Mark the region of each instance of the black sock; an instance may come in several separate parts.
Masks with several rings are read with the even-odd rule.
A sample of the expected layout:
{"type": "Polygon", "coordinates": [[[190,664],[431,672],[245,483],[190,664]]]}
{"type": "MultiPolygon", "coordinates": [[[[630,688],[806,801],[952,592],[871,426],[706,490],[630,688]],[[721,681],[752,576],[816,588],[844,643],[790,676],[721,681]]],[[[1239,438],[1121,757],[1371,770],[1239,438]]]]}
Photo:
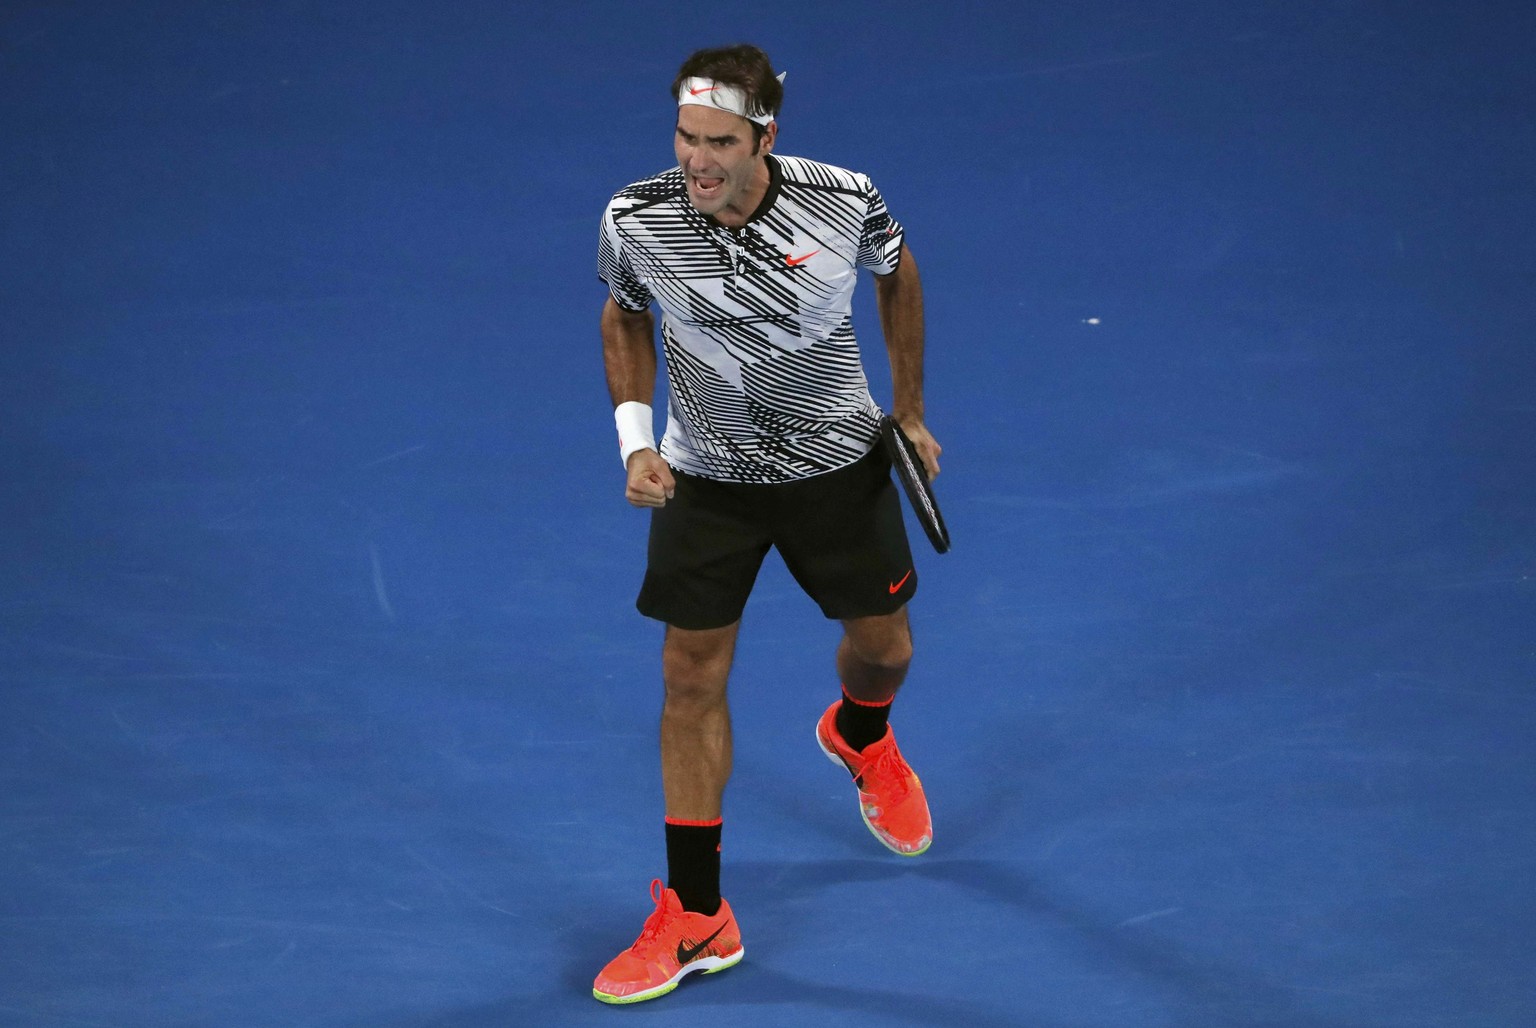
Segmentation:
{"type": "Polygon", "coordinates": [[[705,823],[678,821],[668,818],[665,825],[668,872],[668,886],[678,894],[684,910],[710,915],[718,912],[721,900],[719,887],[722,820],[705,823]]]}
{"type": "Polygon", "coordinates": [[[844,688],[844,698],[835,716],[836,727],[845,742],[856,751],[861,751],[885,736],[892,700],[877,705],[862,703],[854,700],[844,688]]]}

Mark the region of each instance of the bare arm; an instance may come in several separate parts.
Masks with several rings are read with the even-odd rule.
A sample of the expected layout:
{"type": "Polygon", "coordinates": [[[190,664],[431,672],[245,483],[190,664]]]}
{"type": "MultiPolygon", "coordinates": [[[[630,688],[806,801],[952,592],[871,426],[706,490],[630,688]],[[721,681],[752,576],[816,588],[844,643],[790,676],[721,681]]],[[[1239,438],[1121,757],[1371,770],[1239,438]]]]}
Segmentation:
{"type": "Polygon", "coordinates": [[[649,310],[635,312],[626,310],[609,297],[602,310],[601,329],[606,376],[611,399],[615,406],[626,401],[636,401],[650,405],[653,395],[657,363],[654,338],[654,318],[649,310]]]}
{"type": "Polygon", "coordinates": [[[925,345],[922,288],[917,265],[910,250],[903,244],[899,263],[893,274],[875,277],[877,305],[891,367],[894,397],[891,414],[912,441],[923,460],[930,480],[939,473],[939,459],[942,449],[924,424],[923,361],[925,345]]]}
{"type": "MultiPolygon", "coordinates": [[[[615,406],[633,400],[650,406],[654,392],[657,363],[654,334],[654,318],[649,310],[634,312],[621,307],[609,296],[600,318],[605,370],[610,396],[615,406]]],[[[670,470],[655,449],[644,449],[631,454],[627,463],[626,499],[636,507],[661,507],[672,495],[676,484],[670,470]]]]}

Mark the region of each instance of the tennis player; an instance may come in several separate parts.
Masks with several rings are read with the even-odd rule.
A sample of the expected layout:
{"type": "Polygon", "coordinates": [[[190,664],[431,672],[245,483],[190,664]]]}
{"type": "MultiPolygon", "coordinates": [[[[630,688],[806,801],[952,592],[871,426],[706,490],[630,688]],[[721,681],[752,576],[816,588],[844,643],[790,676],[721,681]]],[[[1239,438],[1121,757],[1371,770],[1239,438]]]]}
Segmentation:
{"type": "Polygon", "coordinates": [[[651,883],[655,907],[638,939],[597,975],[593,995],[608,1003],[634,1003],[666,994],[689,972],[717,972],[738,963],[744,953],[740,929],[720,890],[722,797],[733,764],[727,681],[744,606],[766,553],[775,547],[802,589],[845,630],[835,655],[843,692],[815,726],[821,750],[852,775],[863,820],[878,840],[897,854],[914,857],[929,848],[933,830],[923,787],[898,748],[887,718],[913,653],[906,609],[918,580],[878,427],[882,412],[870,395],[849,315],[859,267],[871,269],[894,387],[893,411],[933,476],[941,450],[924,424],[922,296],[918,268],[880,194],[866,175],[775,152],[783,87],[762,50],[744,45],[696,52],[684,62],[671,88],[677,105],[675,167],[617,192],[602,217],[598,269],[610,292],[600,318],[605,360],[630,504],[651,509],[647,568],[636,607],[665,625],[661,749],[668,879],[651,883]],[[651,408],[657,365],[652,307],[659,307],[668,387],[667,429],[657,446],[651,408]]]}

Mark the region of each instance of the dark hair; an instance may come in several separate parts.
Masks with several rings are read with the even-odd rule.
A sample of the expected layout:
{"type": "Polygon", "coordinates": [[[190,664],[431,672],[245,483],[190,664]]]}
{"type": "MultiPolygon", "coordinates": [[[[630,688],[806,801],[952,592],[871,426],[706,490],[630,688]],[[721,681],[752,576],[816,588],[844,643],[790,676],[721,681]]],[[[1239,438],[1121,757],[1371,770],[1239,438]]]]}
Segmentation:
{"type": "MultiPolygon", "coordinates": [[[[777,79],[767,54],[759,48],[750,44],[739,44],[734,46],[703,49],[695,52],[684,61],[672,85],[673,100],[679,99],[683,81],[693,77],[706,78],[741,89],[745,95],[748,110],[754,113],[765,113],[777,117],[782,104],[783,86],[777,79]]],[[[766,129],[753,122],[754,141],[760,141],[766,129]]]]}

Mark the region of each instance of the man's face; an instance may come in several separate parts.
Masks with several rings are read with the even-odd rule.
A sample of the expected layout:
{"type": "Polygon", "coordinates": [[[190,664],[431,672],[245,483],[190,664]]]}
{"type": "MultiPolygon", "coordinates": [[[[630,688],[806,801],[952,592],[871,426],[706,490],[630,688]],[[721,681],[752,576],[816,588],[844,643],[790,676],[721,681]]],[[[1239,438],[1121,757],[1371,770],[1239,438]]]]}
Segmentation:
{"type": "Polygon", "coordinates": [[[760,188],[766,184],[766,167],[762,157],[771,150],[776,127],[771,125],[755,153],[753,125],[744,118],[721,110],[694,105],[679,107],[674,145],[678,164],[685,174],[689,200],[701,212],[710,215],[726,214],[744,219],[752,213],[752,209],[743,209],[746,203],[756,204],[761,198],[760,188]]]}

